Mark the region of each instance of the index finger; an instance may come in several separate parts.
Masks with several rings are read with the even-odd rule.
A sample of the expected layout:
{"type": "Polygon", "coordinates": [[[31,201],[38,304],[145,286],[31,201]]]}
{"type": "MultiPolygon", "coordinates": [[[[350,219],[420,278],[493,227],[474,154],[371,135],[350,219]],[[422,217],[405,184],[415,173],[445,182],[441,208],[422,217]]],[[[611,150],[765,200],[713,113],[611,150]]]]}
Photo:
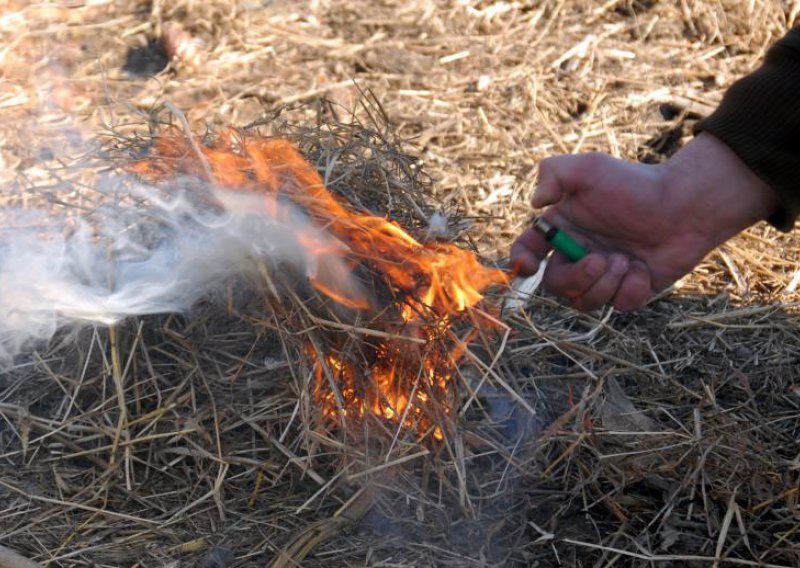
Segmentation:
{"type": "Polygon", "coordinates": [[[522,276],[529,276],[536,273],[541,262],[546,256],[550,247],[541,232],[532,227],[528,227],[520,234],[512,245],[510,253],[511,267],[513,273],[522,276]]]}

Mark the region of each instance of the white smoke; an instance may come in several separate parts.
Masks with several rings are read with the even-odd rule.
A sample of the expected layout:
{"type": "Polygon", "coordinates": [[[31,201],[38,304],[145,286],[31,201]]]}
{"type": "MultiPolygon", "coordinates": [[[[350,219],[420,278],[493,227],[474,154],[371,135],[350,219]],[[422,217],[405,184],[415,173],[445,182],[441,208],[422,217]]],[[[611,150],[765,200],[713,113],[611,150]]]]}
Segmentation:
{"type": "Polygon", "coordinates": [[[288,262],[298,273],[321,279],[327,288],[353,299],[365,297],[337,252],[345,250],[344,245],[314,226],[300,211],[286,203],[276,203],[272,196],[205,188],[206,199],[198,198],[197,192],[171,187],[172,196],[153,188],[127,183],[136,204],[109,206],[93,212],[90,221],[26,210],[2,210],[0,222],[0,368],[27,347],[49,340],[60,327],[94,323],[109,325],[131,316],[189,310],[198,300],[223,287],[230,277],[258,278],[260,263],[272,268],[288,262]]]}

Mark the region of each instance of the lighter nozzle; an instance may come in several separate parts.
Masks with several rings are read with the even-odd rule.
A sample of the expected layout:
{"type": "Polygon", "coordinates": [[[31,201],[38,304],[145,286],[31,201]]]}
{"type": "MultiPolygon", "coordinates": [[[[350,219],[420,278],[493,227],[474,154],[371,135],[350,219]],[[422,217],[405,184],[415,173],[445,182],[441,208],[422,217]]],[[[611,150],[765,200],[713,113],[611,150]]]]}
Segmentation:
{"type": "Polygon", "coordinates": [[[544,217],[540,215],[535,217],[533,221],[533,225],[538,229],[544,233],[547,233],[555,227],[551,223],[547,221],[544,217]]]}

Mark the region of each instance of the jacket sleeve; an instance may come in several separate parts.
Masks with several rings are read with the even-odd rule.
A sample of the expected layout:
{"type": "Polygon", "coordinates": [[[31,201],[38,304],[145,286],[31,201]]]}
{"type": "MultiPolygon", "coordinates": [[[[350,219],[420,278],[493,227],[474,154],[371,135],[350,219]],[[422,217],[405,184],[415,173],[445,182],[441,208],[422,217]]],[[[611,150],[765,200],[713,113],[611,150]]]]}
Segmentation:
{"type": "Polygon", "coordinates": [[[781,231],[790,231],[800,211],[800,28],[795,28],[769,49],[761,67],[732,85],[715,112],[695,125],[695,133],[706,131],[721,139],[744,161],[753,172],[769,184],[780,196],[782,208],[767,220],[781,231]]]}

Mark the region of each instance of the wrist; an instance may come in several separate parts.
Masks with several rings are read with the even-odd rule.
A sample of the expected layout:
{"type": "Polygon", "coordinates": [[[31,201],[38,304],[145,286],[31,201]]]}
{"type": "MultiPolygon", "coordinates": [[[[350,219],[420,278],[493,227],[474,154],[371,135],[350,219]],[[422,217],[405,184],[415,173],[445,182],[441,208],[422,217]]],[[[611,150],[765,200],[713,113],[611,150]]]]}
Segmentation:
{"type": "Polygon", "coordinates": [[[672,208],[672,218],[680,219],[683,225],[680,229],[694,234],[706,241],[709,249],[714,248],[748,227],[772,215],[779,207],[779,196],[769,185],[751,171],[743,161],[721,140],[704,131],[661,166],[668,207],[672,208]]]}

